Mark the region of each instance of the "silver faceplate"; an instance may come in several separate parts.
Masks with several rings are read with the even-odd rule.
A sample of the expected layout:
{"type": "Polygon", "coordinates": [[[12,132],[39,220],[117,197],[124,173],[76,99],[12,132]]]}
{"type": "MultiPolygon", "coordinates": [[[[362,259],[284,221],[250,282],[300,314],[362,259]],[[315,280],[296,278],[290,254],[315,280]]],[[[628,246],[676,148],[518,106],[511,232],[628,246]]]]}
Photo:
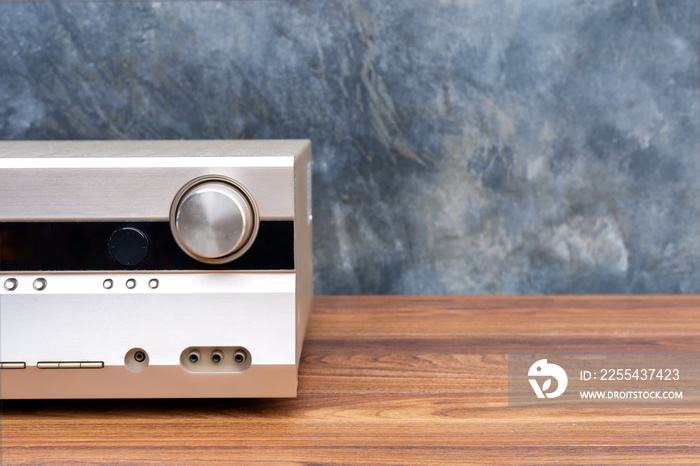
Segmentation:
{"type": "Polygon", "coordinates": [[[312,295],[310,180],[311,147],[308,141],[160,141],[90,142],[0,142],[0,220],[167,220],[174,196],[189,180],[209,174],[229,177],[244,185],[255,199],[262,219],[293,219],[295,223],[294,271],[169,271],[99,272],[3,271],[0,262],[0,363],[8,363],[0,372],[0,399],[43,398],[250,397],[295,397],[298,366],[312,295]],[[188,347],[242,347],[250,353],[250,367],[237,373],[193,373],[181,367],[181,353],[188,347]],[[128,369],[124,357],[135,348],[147,352],[147,368],[139,372],[128,369]]]}

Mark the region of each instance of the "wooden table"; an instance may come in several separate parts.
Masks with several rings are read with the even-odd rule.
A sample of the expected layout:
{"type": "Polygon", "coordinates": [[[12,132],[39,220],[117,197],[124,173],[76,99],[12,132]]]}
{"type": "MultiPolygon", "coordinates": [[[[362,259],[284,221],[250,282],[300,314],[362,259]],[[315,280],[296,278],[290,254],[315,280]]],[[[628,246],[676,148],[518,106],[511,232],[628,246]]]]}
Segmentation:
{"type": "Polygon", "coordinates": [[[700,463],[700,409],[591,409],[507,408],[507,352],[522,350],[564,351],[617,350],[700,350],[700,296],[601,297],[317,297],[302,358],[298,399],[266,400],[157,400],[4,402],[2,420],[2,464],[28,463],[121,462],[134,464],[220,462],[229,464],[254,461],[363,463],[590,464],[700,463]]]}

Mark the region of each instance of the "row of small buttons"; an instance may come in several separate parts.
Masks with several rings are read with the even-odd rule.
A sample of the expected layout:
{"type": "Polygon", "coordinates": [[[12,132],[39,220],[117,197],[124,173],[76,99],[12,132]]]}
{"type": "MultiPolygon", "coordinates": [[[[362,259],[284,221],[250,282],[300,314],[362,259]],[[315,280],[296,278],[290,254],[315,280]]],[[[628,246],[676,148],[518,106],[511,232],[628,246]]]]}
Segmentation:
{"type": "MultiPolygon", "coordinates": [[[[18,283],[17,279],[13,278],[8,278],[4,283],[4,288],[8,291],[14,291],[18,287],[18,283]]],[[[38,278],[33,281],[33,286],[36,291],[42,291],[46,288],[47,284],[46,279],[42,278],[38,278]]]]}
{"type": "MultiPolygon", "coordinates": [[[[5,279],[4,286],[5,290],[10,291],[16,290],[19,284],[17,279],[13,278],[5,279]]],[[[43,278],[38,278],[33,281],[33,286],[36,291],[43,291],[47,286],[47,281],[43,278]]],[[[128,278],[125,283],[126,288],[133,289],[136,287],[137,283],[135,279],[131,278],[128,278]]],[[[103,283],[103,287],[108,290],[113,288],[114,284],[114,280],[110,279],[105,279],[103,283]]],[[[154,278],[148,281],[149,288],[154,289],[158,288],[159,284],[159,280],[154,278]]]]}
{"type": "MultiPolygon", "coordinates": [[[[137,284],[136,280],[132,278],[126,280],[125,284],[126,288],[130,289],[134,289],[137,284]]],[[[114,281],[111,279],[105,279],[102,286],[106,289],[112,289],[114,285],[114,281]]],[[[149,281],[148,284],[149,288],[154,289],[158,288],[159,284],[159,280],[154,278],[149,281]]]]}
{"type": "Polygon", "coordinates": [[[38,362],[36,366],[40,369],[65,369],[88,368],[104,368],[104,363],[100,361],[87,361],[57,362],[52,362],[38,362]]]}
{"type": "MultiPolygon", "coordinates": [[[[105,364],[101,361],[70,361],[72,362],[64,361],[59,361],[55,362],[37,362],[37,368],[42,369],[66,369],[73,368],[71,369],[88,368],[103,368],[105,364]]],[[[0,369],[26,369],[26,362],[0,362],[0,369]]]]}

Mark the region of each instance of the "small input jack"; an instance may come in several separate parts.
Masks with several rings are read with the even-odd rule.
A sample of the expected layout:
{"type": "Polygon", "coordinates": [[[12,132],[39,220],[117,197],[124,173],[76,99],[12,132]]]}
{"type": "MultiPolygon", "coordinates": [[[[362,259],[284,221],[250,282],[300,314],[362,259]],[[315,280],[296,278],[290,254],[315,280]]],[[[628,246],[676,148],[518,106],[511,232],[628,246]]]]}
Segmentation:
{"type": "Polygon", "coordinates": [[[212,363],[217,364],[219,364],[223,359],[223,355],[222,351],[218,350],[215,350],[211,355],[211,359],[212,363]]]}
{"type": "Polygon", "coordinates": [[[243,364],[246,360],[246,354],[243,350],[239,350],[234,353],[234,361],[238,364],[243,364]]]}
{"type": "Polygon", "coordinates": [[[200,361],[200,353],[197,351],[191,351],[188,356],[188,359],[190,363],[195,364],[200,361]]]}
{"type": "Polygon", "coordinates": [[[142,348],[133,348],[127,352],[124,359],[124,363],[127,368],[133,372],[142,372],[148,368],[149,364],[149,357],[147,352],[142,348]]]}

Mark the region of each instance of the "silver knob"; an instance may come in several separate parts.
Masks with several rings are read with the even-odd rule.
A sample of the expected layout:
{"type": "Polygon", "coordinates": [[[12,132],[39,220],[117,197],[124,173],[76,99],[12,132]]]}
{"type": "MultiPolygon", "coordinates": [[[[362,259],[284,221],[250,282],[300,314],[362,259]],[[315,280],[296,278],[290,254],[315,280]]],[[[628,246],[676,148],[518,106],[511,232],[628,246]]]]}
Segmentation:
{"type": "Polygon", "coordinates": [[[192,181],[182,189],[173,203],[170,217],[171,229],[178,245],[190,256],[202,262],[213,263],[223,263],[228,262],[242,255],[252,243],[257,232],[258,224],[257,212],[250,196],[244,188],[231,180],[215,177],[205,177],[192,181]]]}

